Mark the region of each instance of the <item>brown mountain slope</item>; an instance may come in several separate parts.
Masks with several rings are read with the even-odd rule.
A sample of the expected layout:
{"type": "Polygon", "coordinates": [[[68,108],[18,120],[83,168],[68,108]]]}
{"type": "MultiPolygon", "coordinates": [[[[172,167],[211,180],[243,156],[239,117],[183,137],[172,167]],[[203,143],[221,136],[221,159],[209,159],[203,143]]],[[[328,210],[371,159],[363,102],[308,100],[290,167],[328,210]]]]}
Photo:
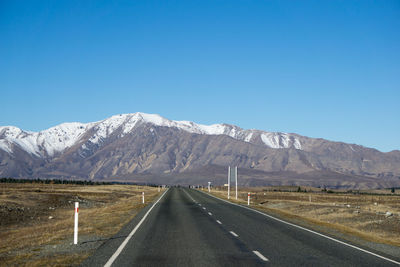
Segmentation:
{"type": "Polygon", "coordinates": [[[80,142],[55,159],[39,168],[35,169],[34,176],[49,177],[70,177],[96,179],[125,179],[141,182],[163,182],[169,184],[177,183],[188,184],[213,179],[224,184],[227,170],[226,166],[238,165],[243,184],[252,185],[279,184],[307,184],[316,186],[355,187],[387,187],[399,185],[400,169],[396,162],[397,153],[393,156],[372,149],[368,149],[358,146],[350,148],[348,144],[331,142],[322,139],[308,151],[291,148],[287,149],[274,149],[261,145],[237,140],[226,135],[203,135],[189,133],[175,128],[155,126],[150,124],[142,124],[129,134],[120,138],[118,130],[97,146],[90,147],[89,134],[80,142]]]}

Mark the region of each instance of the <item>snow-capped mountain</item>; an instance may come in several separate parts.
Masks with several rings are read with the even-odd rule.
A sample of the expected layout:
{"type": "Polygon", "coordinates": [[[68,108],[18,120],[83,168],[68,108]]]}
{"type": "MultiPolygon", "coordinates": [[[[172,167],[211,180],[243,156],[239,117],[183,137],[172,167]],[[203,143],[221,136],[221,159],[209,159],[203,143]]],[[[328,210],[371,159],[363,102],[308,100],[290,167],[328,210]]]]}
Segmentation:
{"type": "Polygon", "coordinates": [[[91,124],[73,123],[64,123],[40,132],[28,132],[12,126],[0,127],[0,148],[12,154],[14,146],[18,146],[23,150],[33,155],[40,157],[54,156],[57,153],[61,152],[75,144],[83,134],[87,131],[91,124]]]}
{"type": "Polygon", "coordinates": [[[0,149],[12,154],[13,147],[18,146],[23,150],[37,157],[52,157],[57,154],[78,143],[89,130],[93,130],[89,141],[93,144],[99,144],[117,130],[120,132],[119,137],[131,133],[138,124],[147,123],[159,126],[176,128],[193,134],[216,135],[226,135],[238,140],[246,142],[260,143],[260,140],[265,145],[271,148],[288,148],[293,147],[297,149],[301,149],[301,143],[297,135],[293,135],[284,133],[259,131],[255,130],[244,130],[236,126],[224,124],[203,125],[188,121],[175,121],[167,119],[155,114],[135,113],[116,115],[98,122],[88,123],[64,123],[54,127],[38,132],[31,132],[25,131],[13,126],[0,127],[0,149]]]}
{"type": "Polygon", "coordinates": [[[225,184],[226,170],[227,166],[238,166],[242,178],[241,183],[249,185],[285,184],[329,185],[339,187],[377,187],[400,186],[400,151],[385,153],[369,148],[357,145],[312,138],[294,134],[243,129],[237,126],[226,124],[203,125],[187,121],[173,121],[154,114],[135,113],[116,115],[98,122],[86,123],[66,123],[38,132],[25,131],[13,126],[0,126],[0,177],[35,177],[75,179],[122,179],[132,181],[170,183],[196,183],[203,180],[208,181],[212,178],[215,183],[225,184]]]}

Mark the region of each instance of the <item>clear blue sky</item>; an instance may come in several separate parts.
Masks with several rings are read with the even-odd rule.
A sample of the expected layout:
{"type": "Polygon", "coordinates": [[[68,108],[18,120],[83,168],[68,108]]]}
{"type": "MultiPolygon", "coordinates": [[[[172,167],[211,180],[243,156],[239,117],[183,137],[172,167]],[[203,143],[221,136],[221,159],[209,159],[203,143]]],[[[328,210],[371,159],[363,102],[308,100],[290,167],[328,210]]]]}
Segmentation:
{"type": "Polygon", "coordinates": [[[116,114],[137,112],[156,113],[173,120],[189,120],[204,124],[229,123],[245,128],[253,128],[271,131],[292,132],[308,136],[359,144],[385,151],[400,149],[400,1],[348,1],[204,1],[27,1],[1,0],[0,5],[0,125],[14,125],[26,130],[42,130],[63,122],[77,121],[86,122],[100,120],[116,114]]]}

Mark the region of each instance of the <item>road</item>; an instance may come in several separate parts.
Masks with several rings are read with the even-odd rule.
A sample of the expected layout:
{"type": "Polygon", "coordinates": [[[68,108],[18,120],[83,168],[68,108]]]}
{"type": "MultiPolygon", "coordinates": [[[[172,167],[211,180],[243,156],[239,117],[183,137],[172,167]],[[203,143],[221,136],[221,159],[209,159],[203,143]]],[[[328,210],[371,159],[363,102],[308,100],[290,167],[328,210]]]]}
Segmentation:
{"type": "Polygon", "coordinates": [[[195,190],[184,188],[170,188],[154,205],[150,205],[145,209],[128,225],[116,236],[105,243],[89,258],[81,266],[103,266],[107,264],[113,266],[399,266],[395,262],[377,256],[298,227],[294,226],[245,208],[225,202],[209,195],[195,190]]]}

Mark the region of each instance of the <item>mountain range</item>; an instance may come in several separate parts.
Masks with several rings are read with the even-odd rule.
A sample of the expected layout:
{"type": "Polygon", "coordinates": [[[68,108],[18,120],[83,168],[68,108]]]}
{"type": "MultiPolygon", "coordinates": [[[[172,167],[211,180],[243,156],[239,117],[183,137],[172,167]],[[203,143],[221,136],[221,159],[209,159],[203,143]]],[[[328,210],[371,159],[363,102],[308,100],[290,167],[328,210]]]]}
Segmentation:
{"type": "Polygon", "coordinates": [[[154,114],[135,113],[116,115],[98,122],[86,123],[66,123],[38,132],[25,131],[13,126],[0,126],[0,177],[79,179],[110,180],[146,183],[179,184],[200,184],[210,180],[215,184],[225,184],[227,175],[227,166],[239,166],[239,184],[246,186],[267,185],[305,185],[341,188],[371,188],[400,186],[400,151],[396,150],[384,153],[372,148],[317,138],[311,138],[292,133],[270,132],[258,130],[246,130],[234,125],[225,124],[203,125],[188,121],[173,121],[154,114]]]}

